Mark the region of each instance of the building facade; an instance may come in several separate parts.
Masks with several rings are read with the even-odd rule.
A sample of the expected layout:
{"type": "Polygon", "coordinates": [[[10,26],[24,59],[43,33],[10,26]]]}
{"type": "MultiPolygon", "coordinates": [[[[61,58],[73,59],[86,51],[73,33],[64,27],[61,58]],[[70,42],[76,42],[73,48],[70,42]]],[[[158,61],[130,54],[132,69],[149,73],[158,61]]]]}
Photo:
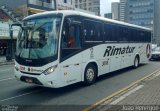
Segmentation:
{"type": "Polygon", "coordinates": [[[57,10],[74,10],[75,8],[72,2],[72,0],[56,0],[56,4],[57,10]]]}
{"type": "Polygon", "coordinates": [[[153,36],[152,42],[157,44],[160,45],[160,30],[159,32],[160,26],[160,0],[120,0],[120,20],[126,22],[133,24],[134,24],[150,28],[153,32],[152,38],[153,36]]]}
{"type": "Polygon", "coordinates": [[[154,20],[153,24],[154,22],[153,35],[153,42],[158,44],[159,46],[160,44],[160,0],[155,0],[154,14],[154,20]]]}
{"type": "Polygon", "coordinates": [[[7,0],[0,0],[0,6],[5,6],[10,10],[19,14],[19,16],[23,16],[23,17],[28,15],[37,13],[46,11],[61,10],[74,10],[75,7],[74,6],[72,3],[72,0],[13,0],[15,1],[7,0]]]}
{"type": "Polygon", "coordinates": [[[28,15],[37,13],[41,12],[46,11],[56,10],[56,1],[54,0],[27,0],[28,15]]]}
{"type": "Polygon", "coordinates": [[[66,1],[68,0],[27,0],[27,6],[29,11],[29,15],[32,14],[46,11],[61,10],[72,9],[71,5],[70,4],[72,3],[68,2],[66,1]]]}
{"type": "Polygon", "coordinates": [[[73,0],[72,2],[75,7],[76,8],[84,10],[91,12],[94,12],[96,16],[97,15],[100,15],[100,0],[73,0]]]}
{"type": "Polygon", "coordinates": [[[120,11],[119,9],[120,13],[120,21],[126,22],[127,20],[127,11],[126,13],[127,7],[127,0],[120,0],[120,11]]]}
{"type": "Polygon", "coordinates": [[[111,7],[112,15],[112,19],[117,20],[119,21],[120,19],[120,3],[118,2],[113,2],[111,7]]]}
{"type": "Polygon", "coordinates": [[[153,28],[154,12],[154,0],[128,0],[128,11],[127,9],[128,13],[128,16],[127,21],[130,23],[146,27],[151,28],[153,28]]]}

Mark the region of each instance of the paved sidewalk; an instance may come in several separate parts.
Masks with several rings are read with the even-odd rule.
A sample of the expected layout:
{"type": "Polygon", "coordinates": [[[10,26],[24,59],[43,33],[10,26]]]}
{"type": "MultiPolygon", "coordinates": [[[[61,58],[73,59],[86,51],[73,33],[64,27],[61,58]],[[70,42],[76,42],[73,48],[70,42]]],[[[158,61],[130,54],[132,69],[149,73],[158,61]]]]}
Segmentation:
{"type": "Polygon", "coordinates": [[[147,82],[142,84],[141,86],[143,87],[141,88],[137,91],[133,93],[127,97],[123,100],[118,103],[118,105],[160,105],[160,76],[157,77],[152,80],[148,81],[147,82]]]}
{"type": "Polygon", "coordinates": [[[7,61],[5,56],[0,56],[0,66],[3,65],[7,65],[14,64],[14,60],[11,61],[7,61]]]}
{"type": "Polygon", "coordinates": [[[94,108],[89,110],[94,111],[160,111],[160,70],[154,73],[150,76],[139,82],[131,88],[127,89],[119,94],[115,94],[112,98],[106,100],[101,103],[94,108]]]}

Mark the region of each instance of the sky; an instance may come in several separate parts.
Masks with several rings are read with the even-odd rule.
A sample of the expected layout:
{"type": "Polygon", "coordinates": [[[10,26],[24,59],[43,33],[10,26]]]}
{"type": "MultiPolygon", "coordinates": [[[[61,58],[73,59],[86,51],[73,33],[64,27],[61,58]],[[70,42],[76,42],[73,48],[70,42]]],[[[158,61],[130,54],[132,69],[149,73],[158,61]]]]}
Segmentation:
{"type": "Polygon", "coordinates": [[[119,2],[119,0],[100,0],[100,4],[101,6],[100,7],[101,11],[101,15],[104,15],[104,13],[108,13],[111,12],[111,2],[119,2]]]}

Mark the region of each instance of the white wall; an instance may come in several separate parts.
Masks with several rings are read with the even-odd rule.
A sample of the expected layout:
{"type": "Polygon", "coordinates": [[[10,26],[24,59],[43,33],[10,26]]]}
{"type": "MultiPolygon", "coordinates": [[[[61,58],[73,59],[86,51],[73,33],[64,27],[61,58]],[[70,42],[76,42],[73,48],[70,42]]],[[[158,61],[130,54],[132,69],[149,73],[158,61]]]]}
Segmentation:
{"type": "MultiPolygon", "coordinates": [[[[9,37],[9,22],[4,22],[0,21],[0,37],[3,37],[1,36],[5,37],[9,37]]],[[[14,32],[13,30],[13,36],[17,36],[19,31],[19,27],[13,27],[14,32]]]]}

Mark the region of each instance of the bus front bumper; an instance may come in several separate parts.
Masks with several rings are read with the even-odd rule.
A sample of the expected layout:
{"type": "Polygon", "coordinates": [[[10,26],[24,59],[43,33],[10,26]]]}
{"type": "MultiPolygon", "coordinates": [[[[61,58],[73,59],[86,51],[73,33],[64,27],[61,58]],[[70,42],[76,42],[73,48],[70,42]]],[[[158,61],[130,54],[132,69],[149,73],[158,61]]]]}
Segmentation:
{"type": "Polygon", "coordinates": [[[62,87],[61,85],[60,87],[55,79],[51,79],[53,78],[57,78],[52,76],[53,77],[47,77],[43,74],[39,75],[32,75],[24,74],[19,71],[16,71],[15,69],[15,77],[19,80],[23,82],[37,85],[46,87],[55,88],[62,87]]]}

